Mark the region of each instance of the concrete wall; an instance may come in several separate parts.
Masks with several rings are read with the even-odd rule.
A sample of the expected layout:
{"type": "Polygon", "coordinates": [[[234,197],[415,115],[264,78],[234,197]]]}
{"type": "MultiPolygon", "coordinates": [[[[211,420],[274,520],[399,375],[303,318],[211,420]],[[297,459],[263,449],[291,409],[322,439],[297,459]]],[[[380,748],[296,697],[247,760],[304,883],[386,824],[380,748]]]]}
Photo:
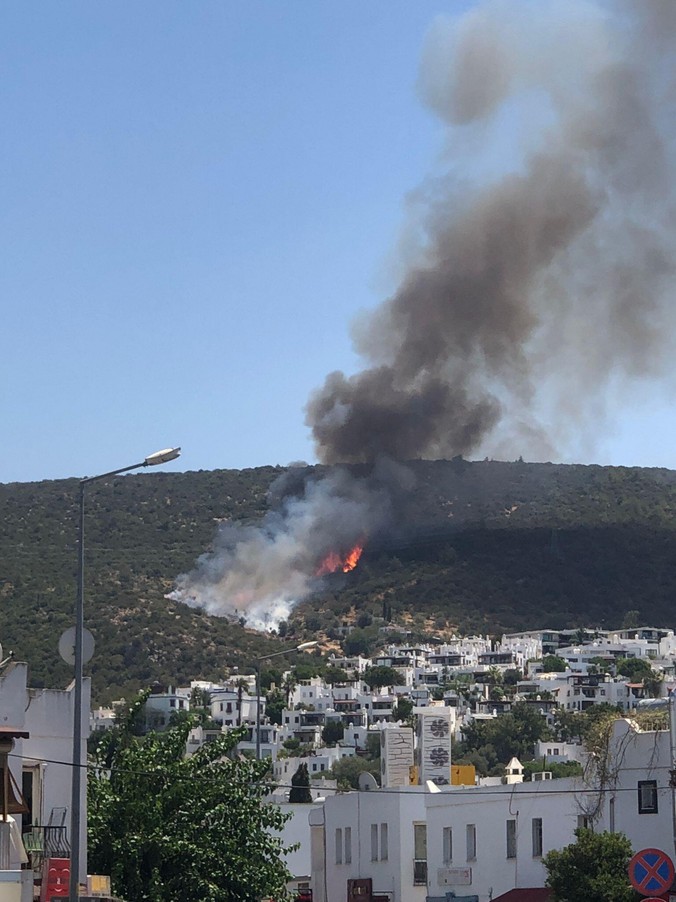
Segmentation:
{"type": "MultiPolygon", "coordinates": [[[[65,690],[29,689],[27,685],[28,667],[23,663],[11,663],[0,675],[0,725],[28,731],[30,735],[28,739],[16,740],[10,759],[10,769],[18,787],[22,786],[22,770],[30,768],[35,774],[33,783],[34,793],[33,824],[47,824],[53,809],[67,809],[65,823],[69,827],[71,806],[73,745],[73,707],[74,693],[72,685],[65,690]]],[[[82,703],[83,709],[81,743],[82,760],[86,762],[86,741],[89,733],[90,679],[85,679],[83,684],[82,703]]],[[[80,840],[83,851],[86,835],[86,778],[83,778],[80,807],[82,812],[80,840]]],[[[86,878],[86,853],[81,856],[81,879],[86,878]]]]}
{"type": "Polygon", "coordinates": [[[424,796],[416,786],[409,790],[392,792],[384,791],[344,793],[327,799],[324,807],[322,824],[319,812],[314,813],[311,843],[312,853],[312,888],[318,902],[344,902],[348,879],[372,877],[374,891],[391,893],[392,902],[425,902],[426,886],[413,886],[413,824],[425,820],[424,796]],[[371,827],[376,824],[380,835],[382,824],[387,824],[388,842],[387,860],[371,861],[371,827]],[[351,831],[351,862],[345,862],[345,831],[348,827],[351,831]],[[336,862],[336,830],[341,830],[343,862],[336,862]]]}

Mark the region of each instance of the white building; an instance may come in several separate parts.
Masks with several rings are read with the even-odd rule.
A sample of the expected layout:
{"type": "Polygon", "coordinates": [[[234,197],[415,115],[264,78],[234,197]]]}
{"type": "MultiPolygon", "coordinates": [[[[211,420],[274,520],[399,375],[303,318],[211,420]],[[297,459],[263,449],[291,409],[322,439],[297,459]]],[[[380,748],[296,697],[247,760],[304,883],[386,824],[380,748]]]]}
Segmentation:
{"type": "Polygon", "coordinates": [[[674,756],[669,731],[641,731],[630,720],[617,720],[609,741],[606,776],[535,781],[495,786],[426,788],[416,787],[346,794],[325,800],[323,811],[312,814],[312,885],[317,902],[343,902],[348,878],[372,878],[374,892],[387,892],[392,902],[414,902],[426,899],[444,899],[447,893],[474,895],[484,902],[515,888],[543,887],[546,875],[542,857],[575,841],[574,830],[582,825],[627,834],[635,851],[652,846],[672,853],[676,843],[674,815],[676,790],[670,788],[670,771],[674,756]]]}
{"type": "Polygon", "coordinates": [[[343,793],[326,799],[323,806],[310,812],[313,902],[345,902],[348,879],[372,876],[374,892],[388,893],[392,902],[425,902],[427,888],[425,879],[420,879],[420,867],[415,864],[417,854],[422,855],[425,820],[424,794],[418,786],[393,790],[343,793]]]}
{"type": "Polygon", "coordinates": [[[161,730],[167,727],[171,720],[172,714],[183,711],[188,712],[190,705],[190,689],[174,689],[170,686],[166,691],[161,689],[151,692],[145,705],[144,712],[146,727],[150,730],[161,730]]]}
{"type": "MultiPolygon", "coordinates": [[[[27,848],[37,850],[49,842],[54,850],[62,849],[66,858],[72,838],[69,834],[71,803],[73,744],[73,710],[74,694],[72,685],[65,690],[33,689],[28,688],[28,667],[26,663],[10,662],[0,673],[0,724],[4,730],[28,733],[28,737],[16,739],[8,761],[10,773],[29,810],[21,818],[27,848]]],[[[17,868],[17,894],[10,898],[32,900],[32,870],[19,871],[19,860],[12,858],[11,866],[17,868]]],[[[89,731],[90,680],[83,681],[81,753],[82,760],[86,761],[86,742],[89,731]]],[[[86,781],[82,780],[80,809],[85,815],[81,817],[80,847],[82,851],[80,880],[86,879],[85,838],[86,834],[86,781]]],[[[3,877],[3,884],[9,881],[3,877]]]]}

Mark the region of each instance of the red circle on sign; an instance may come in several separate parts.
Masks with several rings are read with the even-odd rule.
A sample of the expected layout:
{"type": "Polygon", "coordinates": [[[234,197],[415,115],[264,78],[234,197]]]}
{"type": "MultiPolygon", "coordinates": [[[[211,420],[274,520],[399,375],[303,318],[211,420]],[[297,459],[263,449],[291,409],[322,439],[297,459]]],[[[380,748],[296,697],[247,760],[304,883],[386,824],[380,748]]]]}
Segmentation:
{"type": "Polygon", "coordinates": [[[636,853],[631,859],[628,866],[628,873],[631,884],[641,895],[653,897],[657,894],[665,892],[671,888],[674,880],[675,872],[673,863],[667,854],[658,849],[648,848],[636,853]]]}

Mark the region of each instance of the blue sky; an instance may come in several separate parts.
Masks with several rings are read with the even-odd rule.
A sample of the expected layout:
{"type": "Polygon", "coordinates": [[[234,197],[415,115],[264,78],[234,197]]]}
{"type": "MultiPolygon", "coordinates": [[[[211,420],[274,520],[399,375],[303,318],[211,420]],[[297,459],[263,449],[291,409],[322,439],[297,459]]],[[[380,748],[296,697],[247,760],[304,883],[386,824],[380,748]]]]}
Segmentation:
{"type": "MultiPolygon", "coordinates": [[[[2,142],[0,146],[2,202],[0,284],[3,315],[2,393],[3,449],[0,482],[29,481],[98,473],[137,461],[156,449],[179,443],[185,451],[173,470],[237,468],[315,459],[303,412],[309,394],[333,369],[357,370],[348,327],[358,311],[373,307],[393,290],[397,246],[405,226],[407,198],[433,170],[444,151],[444,129],[417,99],[416,82],[423,39],[437,14],[463,12],[468,2],[377,0],[258,2],[66,2],[55,4],[5,3],[0,33],[2,142]]],[[[674,466],[674,433],[664,396],[639,395],[619,413],[615,434],[601,438],[587,462],[674,466]]]]}

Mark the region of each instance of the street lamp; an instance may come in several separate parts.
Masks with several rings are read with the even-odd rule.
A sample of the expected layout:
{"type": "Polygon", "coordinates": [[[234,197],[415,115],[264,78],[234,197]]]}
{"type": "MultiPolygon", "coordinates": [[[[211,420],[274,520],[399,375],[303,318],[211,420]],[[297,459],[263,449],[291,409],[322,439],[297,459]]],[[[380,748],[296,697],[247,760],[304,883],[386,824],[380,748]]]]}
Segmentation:
{"type": "Polygon", "coordinates": [[[266,655],[260,657],[255,660],[257,704],[256,709],[256,760],[261,760],[261,748],[260,733],[261,721],[260,717],[261,699],[261,681],[260,666],[261,662],[275,657],[284,655],[294,651],[305,651],[318,645],[318,640],[304,642],[294,647],[288,648],[266,655]]]}
{"type": "Polygon", "coordinates": [[[74,676],[74,709],[72,785],[70,832],[71,838],[71,855],[69,887],[69,902],[77,902],[79,893],[81,801],[82,767],[82,750],[81,745],[82,723],[84,601],[84,533],[85,489],[88,484],[134,470],[166,463],[179,457],[181,448],[177,447],[161,450],[150,455],[141,462],[91,477],[81,479],[79,483],[79,514],[77,587],[75,613],[74,676]]]}

